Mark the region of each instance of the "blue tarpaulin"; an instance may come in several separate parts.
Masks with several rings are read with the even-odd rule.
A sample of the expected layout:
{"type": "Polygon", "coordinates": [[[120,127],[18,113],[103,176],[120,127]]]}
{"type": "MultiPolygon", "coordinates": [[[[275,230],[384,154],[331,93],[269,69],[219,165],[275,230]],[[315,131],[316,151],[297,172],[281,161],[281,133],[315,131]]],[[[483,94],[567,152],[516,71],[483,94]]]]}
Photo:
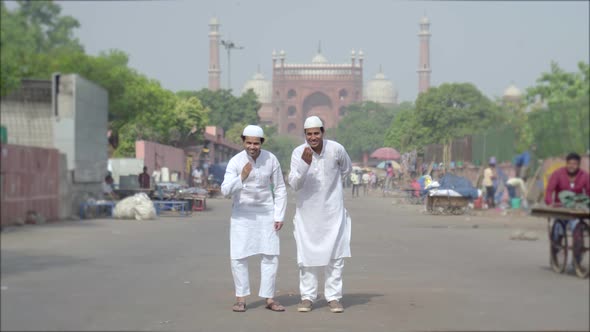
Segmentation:
{"type": "Polygon", "coordinates": [[[467,178],[462,177],[452,174],[446,174],[439,180],[440,186],[436,189],[448,189],[453,190],[460,194],[461,196],[470,198],[471,199],[477,199],[478,195],[478,191],[471,183],[467,178]]]}

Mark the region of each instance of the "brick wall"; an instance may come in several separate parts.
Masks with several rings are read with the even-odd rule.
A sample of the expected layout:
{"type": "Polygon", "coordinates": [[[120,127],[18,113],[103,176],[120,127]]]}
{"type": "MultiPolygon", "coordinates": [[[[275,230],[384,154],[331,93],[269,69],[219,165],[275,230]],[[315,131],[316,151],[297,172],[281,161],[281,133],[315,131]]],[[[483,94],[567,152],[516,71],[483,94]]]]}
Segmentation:
{"type": "Polygon", "coordinates": [[[2,226],[14,224],[19,220],[25,220],[29,211],[34,211],[47,220],[57,220],[59,216],[59,152],[55,149],[40,148],[5,144],[0,146],[1,153],[0,174],[1,180],[0,213],[2,226]]]}
{"type": "MultiPolygon", "coordinates": [[[[155,169],[159,169],[163,167],[168,167],[171,175],[174,172],[180,172],[180,179],[186,179],[185,158],[185,154],[183,150],[174,147],[147,141],[136,141],[136,158],[144,160],[144,164],[148,169],[148,173],[152,174],[155,169]]],[[[141,169],[138,173],[141,173],[141,169]]]]}

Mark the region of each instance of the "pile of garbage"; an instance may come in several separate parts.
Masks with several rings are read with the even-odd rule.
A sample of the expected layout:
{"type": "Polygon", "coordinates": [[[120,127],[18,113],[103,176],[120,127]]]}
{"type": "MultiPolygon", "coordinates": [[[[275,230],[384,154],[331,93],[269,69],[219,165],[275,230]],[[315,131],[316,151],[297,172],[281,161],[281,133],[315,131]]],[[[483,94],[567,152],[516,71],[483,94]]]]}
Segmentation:
{"type": "Polygon", "coordinates": [[[119,219],[124,219],[147,220],[156,218],[156,211],[152,202],[148,196],[144,193],[139,193],[132,196],[126,198],[117,203],[113,211],[113,217],[119,219]]]}

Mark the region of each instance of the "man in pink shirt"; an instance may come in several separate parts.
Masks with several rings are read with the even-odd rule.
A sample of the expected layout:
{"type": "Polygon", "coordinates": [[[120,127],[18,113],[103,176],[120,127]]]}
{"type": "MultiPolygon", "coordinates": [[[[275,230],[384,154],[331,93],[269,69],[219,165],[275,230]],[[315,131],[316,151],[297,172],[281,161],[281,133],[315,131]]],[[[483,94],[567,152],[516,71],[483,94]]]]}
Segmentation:
{"type": "MultiPolygon", "coordinates": [[[[559,169],[553,172],[550,178],[546,189],[545,198],[546,205],[555,205],[560,206],[561,204],[559,197],[559,193],[563,191],[570,191],[576,194],[583,194],[590,195],[590,178],[588,173],[580,169],[581,157],[575,153],[569,153],[566,158],[566,166],[559,169]]],[[[581,260],[580,244],[583,244],[581,232],[576,231],[576,226],[580,221],[576,219],[570,220],[561,220],[572,232],[574,247],[573,254],[575,260],[581,260]]],[[[553,242],[561,243],[561,239],[565,234],[565,230],[561,228],[556,228],[552,235],[553,242]]],[[[553,248],[552,246],[552,250],[560,250],[553,248]]]]}
{"type": "Polygon", "coordinates": [[[586,195],[590,195],[590,179],[589,174],[580,168],[581,158],[577,153],[569,153],[566,158],[566,166],[559,169],[552,173],[547,186],[545,196],[545,203],[548,205],[559,205],[560,201],[558,196],[561,191],[571,191],[577,194],[585,193],[586,195]]]}

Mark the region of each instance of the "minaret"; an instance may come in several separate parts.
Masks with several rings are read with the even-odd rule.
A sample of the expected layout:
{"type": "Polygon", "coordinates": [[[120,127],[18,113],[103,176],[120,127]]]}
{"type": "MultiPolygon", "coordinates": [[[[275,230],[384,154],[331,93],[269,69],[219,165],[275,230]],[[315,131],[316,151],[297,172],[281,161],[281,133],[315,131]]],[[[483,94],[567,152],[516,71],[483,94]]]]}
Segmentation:
{"type": "Polygon", "coordinates": [[[420,41],[419,67],[417,71],[418,75],[419,84],[418,88],[418,92],[421,93],[429,89],[430,85],[430,75],[431,71],[429,55],[429,42],[431,34],[429,29],[430,23],[428,18],[425,15],[420,21],[420,31],[418,34],[420,41]]]}
{"type": "Polygon", "coordinates": [[[210,91],[215,91],[220,89],[220,78],[221,74],[219,56],[219,42],[220,38],[219,27],[220,25],[217,18],[214,17],[209,20],[209,58],[208,81],[208,87],[210,91]]]}

